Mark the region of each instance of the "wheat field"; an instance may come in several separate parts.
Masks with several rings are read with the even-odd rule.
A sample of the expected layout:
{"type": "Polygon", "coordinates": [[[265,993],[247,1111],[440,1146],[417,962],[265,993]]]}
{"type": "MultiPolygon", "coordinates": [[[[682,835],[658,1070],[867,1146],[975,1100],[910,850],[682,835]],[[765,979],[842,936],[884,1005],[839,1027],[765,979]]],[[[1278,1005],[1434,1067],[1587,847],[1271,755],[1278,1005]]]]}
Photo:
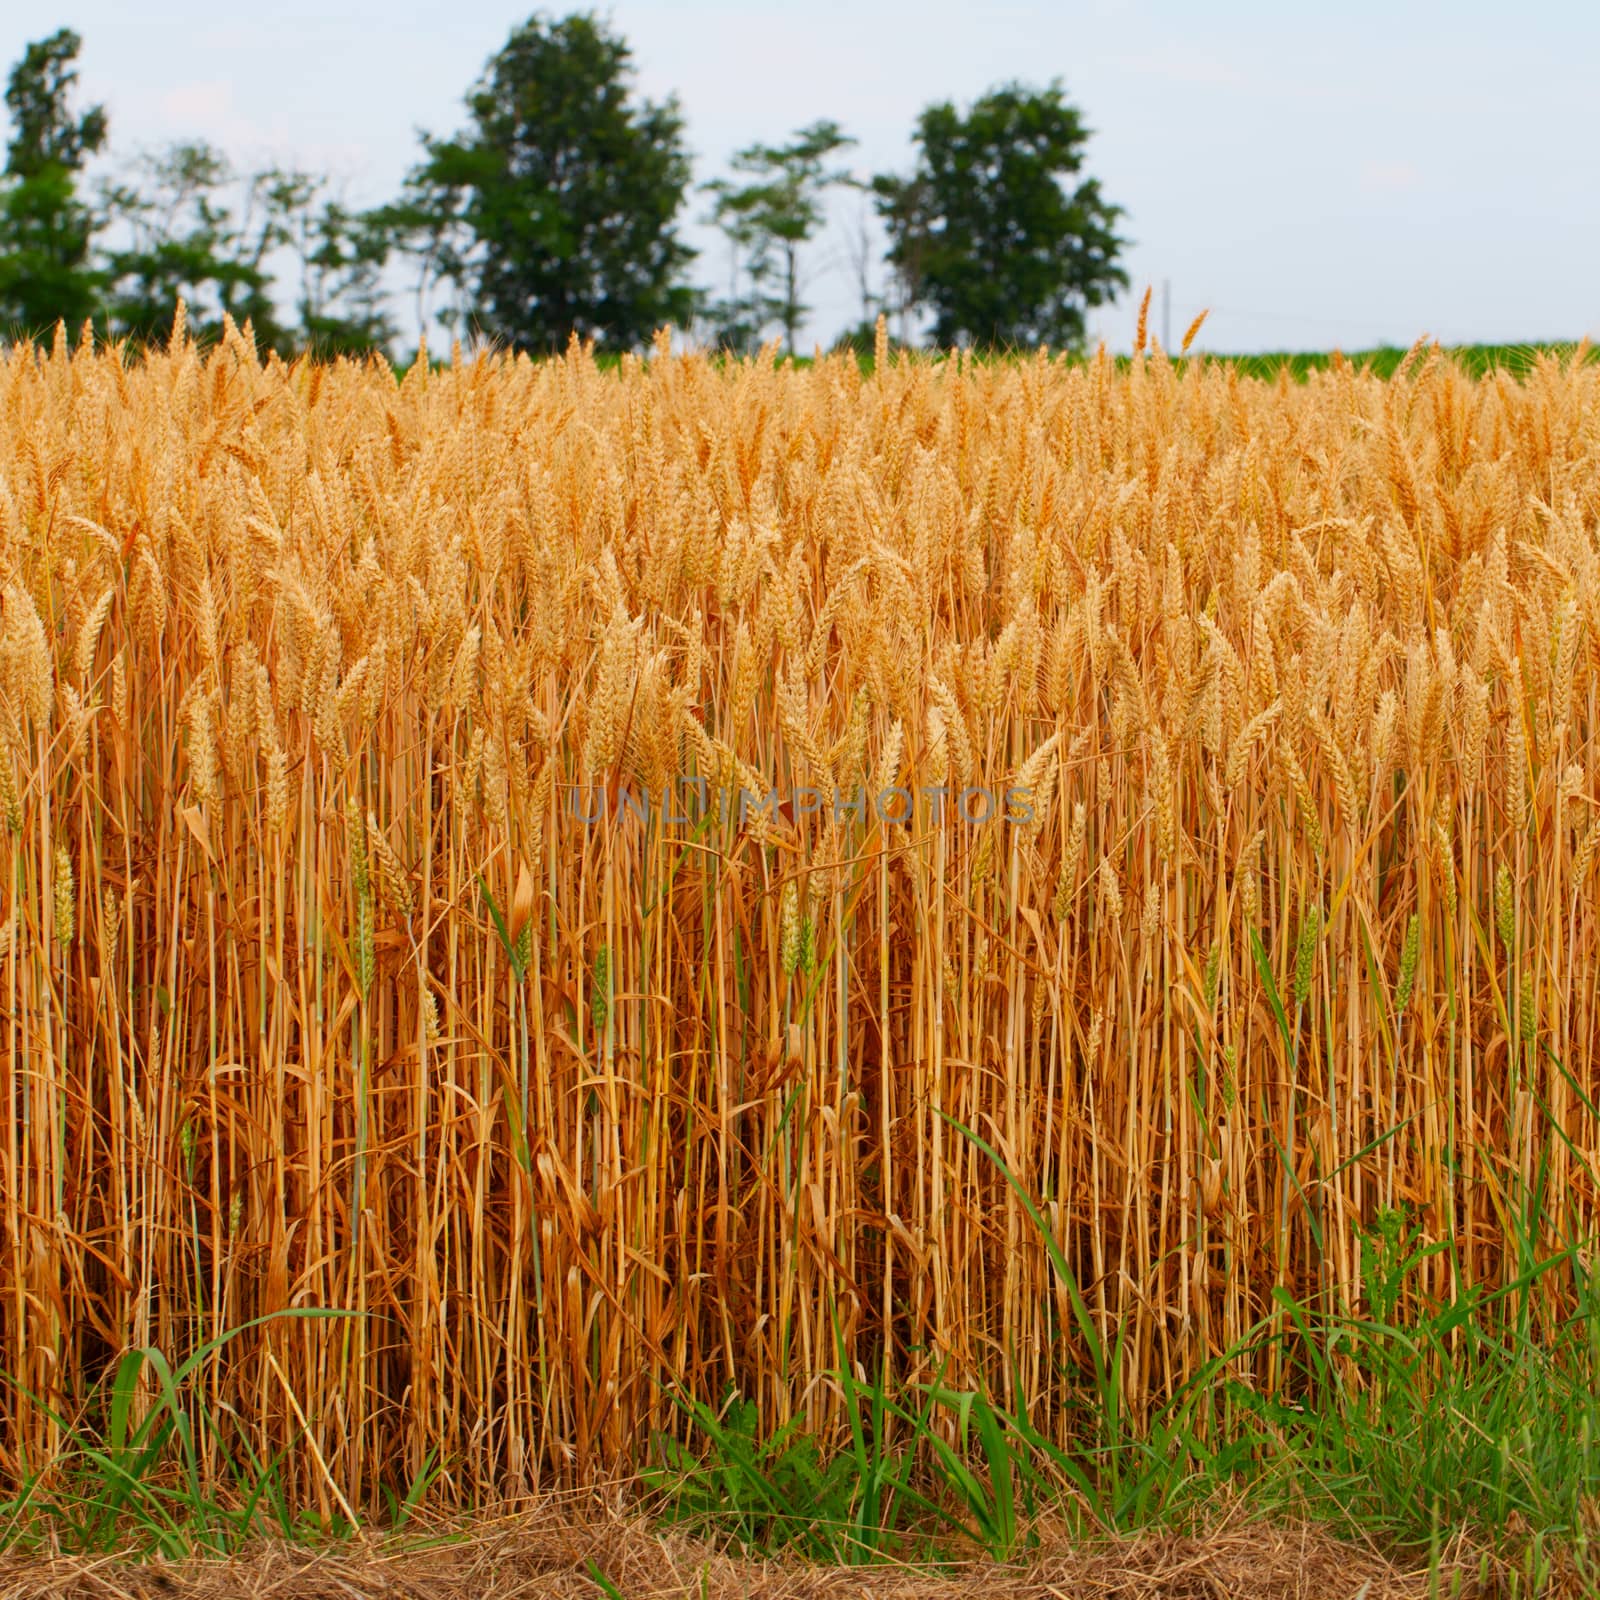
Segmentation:
{"type": "MultiPolygon", "coordinates": [[[[1217,363],[941,359],[712,362],[659,344],[653,359],[462,357],[442,368],[258,360],[247,329],[202,352],[178,328],[165,350],[14,346],[0,364],[0,1092],[5,1108],[0,1320],[0,1472],[36,1468],[131,1346],[182,1357],[242,1326],[195,1366],[192,1401],[282,1468],[305,1504],[360,1506],[437,1455],[455,1503],[627,1471],[677,1419],[672,1393],[749,1395],[773,1425],[839,1426],[836,1369],[989,1386],[1068,1438],[1084,1394],[1074,1287],[1103,1338],[1122,1338],[1124,1402],[1142,1414],[1218,1354],[1261,1390],[1281,1381],[1272,1345],[1235,1349],[1284,1289],[1335,1308],[1363,1305],[1361,1231],[1400,1211],[1419,1229],[1432,1293],[1508,1283],[1544,1238],[1594,1237],[1600,1152],[1595,863],[1600,840],[1600,370],[1577,361],[1475,380],[1421,346],[1388,382],[1340,364],[1300,385],[1246,380],[1217,363]],[[1025,790],[1020,806],[930,819],[924,790],[1025,790]],[[688,780],[780,801],[692,811],[642,803],[688,780]],[[1060,1243],[1076,1283],[1055,1271],[1019,1188],[1060,1243]],[[909,820],[854,799],[910,788],[909,820]]],[[[1555,1283],[1533,1308],[1553,1325],[1564,1309],[1555,1283]]]]}

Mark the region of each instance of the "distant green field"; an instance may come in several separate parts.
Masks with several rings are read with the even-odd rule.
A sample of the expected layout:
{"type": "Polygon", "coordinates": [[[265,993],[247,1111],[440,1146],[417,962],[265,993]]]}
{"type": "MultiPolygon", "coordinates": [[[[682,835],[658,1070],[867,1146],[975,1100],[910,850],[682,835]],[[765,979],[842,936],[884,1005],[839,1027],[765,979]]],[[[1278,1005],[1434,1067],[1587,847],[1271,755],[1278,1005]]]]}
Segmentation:
{"type": "MultiPolygon", "coordinates": [[[[1567,361],[1580,349],[1576,341],[1510,344],[1479,344],[1445,347],[1446,352],[1473,376],[1483,376],[1499,368],[1520,376],[1531,370],[1542,356],[1567,361]]],[[[1226,361],[1247,375],[1271,380],[1284,370],[1300,381],[1312,372],[1326,370],[1335,359],[1332,351],[1278,352],[1247,355],[1205,355],[1204,360],[1226,361]]],[[[1357,368],[1369,368],[1380,377],[1391,377],[1407,354],[1401,347],[1385,346],[1371,349],[1344,352],[1344,358],[1357,368]]],[[[1595,361],[1598,351],[1592,347],[1585,352],[1584,361],[1595,361]]]]}
{"type": "MultiPolygon", "coordinates": [[[[1520,377],[1531,371],[1542,356],[1566,362],[1579,351],[1578,340],[1505,344],[1474,344],[1442,347],[1471,375],[1478,378],[1498,369],[1520,377]]],[[[1248,376],[1273,382],[1283,372],[1300,382],[1313,372],[1329,369],[1339,352],[1329,351],[1287,351],[1246,354],[1200,352],[1188,359],[1229,364],[1248,376]]],[[[1395,345],[1342,352],[1344,359],[1359,370],[1368,369],[1383,379],[1392,376],[1405,358],[1407,349],[1395,345]]],[[[1018,351],[983,355],[980,360],[1027,359],[1032,352],[1018,351]]],[[[856,351],[864,375],[870,375],[874,365],[871,350],[856,351]]],[[[1584,361],[1600,360],[1600,346],[1585,349],[1584,361]]],[[[1119,353],[1115,358],[1118,369],[1125,369],[1133,358],[1119,353]]],[[[811,365],[812,356],[797,356],[792,359],[800,367],[811,365]]],[[[935,360],[943,358],[944,351],[921,352],[935,360]]],[[[1173,356],[1180,365],[1185,358],[1173,356]]]]}
{"type": "MultiPolygon", "coordinates": [[[[1477,344],[1442,347],[1468,373],[1477,378],[1499,369],[1519,378],[1531,371],[1542,356],[1566,362],[1580,349],[1578,341],[1566,341],[1507,344],[1477,344]]],[[[1329,369],[1337,352],[1329,351],[1287,351],[1246,354],[1198,352],[1191,358],[1172,357],[1179,366],[1190,360],[1231,365],[1244,375],[1272,382],[1284,371],[1295,381],[1303,381],[1313,372],[1329,369]]],[[[1393,376],[1408,351],[1395,345],[1342,352],[1344,359],[1358,370],[1368,369],[1383,379],[1393,376]]],[[[975,358],[982,362],[1031,359],[1033,351],[986,352],[975,358]]],[[[937,363],[947,359],[949,352],[894,345],[895,355],[910,352],[937,363]]],[[[601,350],[595,353],[596,364],[603,370],[620,370],[621,353],[601,350]]],[[[816,358],[810,354],[787,355],[780,351],[772,357],[777,365],[790,360],[797,369],[809,368],[816,358]]],[[[871,376],[874,366],[872,350],[856,348],[856,355],[863,376],[871,376]]],[[[1113,357],[1118,370],[1125,370],[1133,358],[1125,353],[1113,357]]],[[[1600,345],[1585,350],[1585,363],[1600,360],[1600,345]]],[[[433,355],[434,367],[448,366],[446,359],[433,355]]],[[[729,357],[713,356],[719,364],[729,357]]],[[[838,346],[830,354],[843,353],[838,346]]],[[[397,370],[405,371],[407,360],[397,370]]]]}

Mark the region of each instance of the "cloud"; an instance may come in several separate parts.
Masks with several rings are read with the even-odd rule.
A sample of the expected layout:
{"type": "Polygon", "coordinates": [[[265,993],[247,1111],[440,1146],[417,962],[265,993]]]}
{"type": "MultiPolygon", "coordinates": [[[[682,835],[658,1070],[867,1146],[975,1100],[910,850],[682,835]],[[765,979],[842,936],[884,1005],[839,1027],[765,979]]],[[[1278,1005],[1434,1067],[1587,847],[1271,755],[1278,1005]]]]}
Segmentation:
{"type": "Polygon", "coordinates": [[[1379,192],[1404,192],[1418,188],[1423,176],[1414,164],[1402,161],[1376,161],[1370,160],[1362,164],[1360,172],[1361,187],[1365,190],[1379,192]]]}

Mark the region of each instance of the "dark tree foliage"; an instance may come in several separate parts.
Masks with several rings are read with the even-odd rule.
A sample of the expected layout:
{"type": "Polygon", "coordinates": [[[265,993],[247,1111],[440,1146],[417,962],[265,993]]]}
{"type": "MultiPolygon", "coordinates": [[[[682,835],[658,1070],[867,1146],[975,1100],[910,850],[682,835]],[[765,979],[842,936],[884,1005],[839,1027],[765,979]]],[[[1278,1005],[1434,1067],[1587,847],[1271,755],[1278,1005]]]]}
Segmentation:
{"type": "Polygon", "coordinates": [[[1061,349],[1082,346],[1087,309],[1104,303],[1128,282],[1117,260],[1125,242],[1114,230],[1123,209],[1104,200],[1097,180],[1080,176],[1089,132],[1057,83],[1039,92],[1015,84],[994,90],[963,114],[949,103],[932,104],[920,115],[916,135],[919,157],[911,177],[883,176],[876,180],[880,211],[890,236],[889,257],[909,301],[934,313],[933,339],[940,345],[1022,346],[1045,343],[1061,349]]]}
{"type": "Polygon", "coordinates": [[[0,331],[42,335],[63,319],[74,328],[96,310],[100,279],[89,258],[95,222],[77,192],[77,177],[88,158],[99,151],[106,137],[106,116],[99,106],[77,114],[71,104],[77,78],[76,61],[82,43],[76,33],[64,28],[44,40],[30,44],[10,73],[5,95],[11,126],[4,173],[0,180],[0,331]]]}
{"type": "Polygon", "coordinates": [[[618,349],[640,346],[664,323],[685,323],[694,310],[695,294],[680,279],[693,253],[676,235],[675,224],[691,174],[677,102],[636,102],[630,97],[631,55],[626,44],[588,14],[553,21],[537,16],[516,29],[467,98],[471,126],[455,139],[426,139],[426,159],[412,174],[406,193],[384,216],[396,237],[429,262],[434,275],[455,281],[467,316],[488,336],[534,351],[560,349],[574,332],[618,349]]]}

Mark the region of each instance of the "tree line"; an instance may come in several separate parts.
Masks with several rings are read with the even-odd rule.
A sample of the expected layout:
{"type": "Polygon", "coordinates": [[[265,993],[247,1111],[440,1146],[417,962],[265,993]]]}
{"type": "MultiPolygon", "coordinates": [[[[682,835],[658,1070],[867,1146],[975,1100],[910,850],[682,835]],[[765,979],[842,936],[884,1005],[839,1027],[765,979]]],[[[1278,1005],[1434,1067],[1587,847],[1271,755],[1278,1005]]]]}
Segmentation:
{"type": "Polygon", "coordinates": [[[10,134],[0,186],[0,334],[43,334],[60,322],[137,342],[164,335],[180,296],[200,337],[249,320],[259,347],[352,354],[392,348],[398,336],[390,285],[407,269],[418,320],[536,352],[562,348],[573,333],[614,351],[641,347],[666,323],[742,352],[780,334],[791,352],[811,309],[807,297],[832,192],[855,191],[860,215],[848,255],[859,293],[860,323],[844,337],[863,339],[881,311],[937,346],[1082,345],[1088,312],[1126,286],[1117,207],[1083,169],[1089,131],[1060,86],[1000,85],[967,107],[932,103],[916,119],[912,171],[861,175],[846,163],[854,141],[836,121],[818,120],[779,144],[754,143],[734,154],[728,174],[695,187],[679,102],[638,97],[628,44],[597,16],[533,17],[515,29],[466,96],[466,125],[452,137],[427,136],[400,193],[380,207],[349,207],[326,176],[283,166],[242,174],[202,139],[143,154],[91,183],[87,169],[109,140],[105,108],[77,105],[79,35],[66,28],[28,46],[6,81],[10,134]],[[696,256],[678,231],[695,194],[726,243],[723,288],[712,292],[688,278],[696,256]],[[884,230],[879,252],[868,221],[874,214],[884,230]]]}

